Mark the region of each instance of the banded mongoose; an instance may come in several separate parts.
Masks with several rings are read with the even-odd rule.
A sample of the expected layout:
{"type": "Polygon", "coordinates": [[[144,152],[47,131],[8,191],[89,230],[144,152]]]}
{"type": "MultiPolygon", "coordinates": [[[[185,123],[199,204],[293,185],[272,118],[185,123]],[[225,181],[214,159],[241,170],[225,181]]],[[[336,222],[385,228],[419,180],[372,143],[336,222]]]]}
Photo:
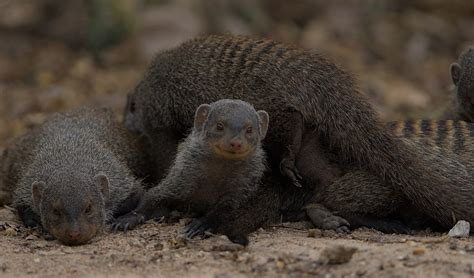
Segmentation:
{"type": "MultiPolygon", "coordinates": [[[[297,166],[301,163],[313,166],[309,169],[316,171],[314,177],[319,176],[318,180],[308,180],[315,185],[313,189],[306,186],[302,189],[290,186],[275,172],[266,174],[257,194],[250,199],[229,217],[229,225],[238,233],[249,233],[266,224],[274,224],[281,220],[288,221],[308,219],[318,228],[335,230],[339,232],[346,232],[351,229],[363,226],[390,233],[408,233],[412,230],[430,228],[438,230],[445,230],[451,227],[440,226],[440,221],[419,210],[398,190],[378,177],[354,165],[339,164],[336,157],[322,146],[319,150],[304,147],[300,152],[305,152],[306,156],[297,156],[307,161],[297,160],[297,166]]],[[[453,179],[453,185],[465,192],[466,196],[457,198],[467,208],[473,208],[472,185],[474,170],[474,125],[459,121],[445,121],[423,120],[421,121],[404,121],[389,123],[389,128],[395,136],[399,136],[407,143],[423,152],[423,159],[426,163],[439,164],[437,168],[449,179],[453,179]]],[[[307,136],[303,141],[312,140],[314,145],[320,144],[315,136],[307,136]]],[[[308,170],[303,166],[302,171],[308,170]]]]}
{"type": "Polygon", "coordinates": [[[303,134],[314,134],[341,162],[352,163],[374,175],[401,191],[419,209],[428,213],[448,227],[454,218],[469,219],[471,212],[461,205],[456,198],[460,192],[447,180],[422,159],[422,155],[418,149],[393,136],[380,120],[372,108],[356,87],[350,75],[319,54],[263,39],[257,40],[239,36],[222,35],[202,37],[184,43],[178,47],[158,54],[152,62],[144,77],[130,95],[128,111],[125,116],[127,127],[144,132],[154,144],[154,154],[161,165],[156,172],[164,171],[172,160],[177,143],[192,125],[194,109],[201,103],[207,103],[224,98],[242,99],[271,114],[273,123],[264,144],[272,169],[279,168],[295,185],[301,182],[300,175],[305,179],[312,179],[299,173],[295,164],[297,154],[306,155],[300,151],[303,134]]]}
{"type": "Polygon", "coordinates": [[[223,99],[212,103],[199,105],[195,113],[193,131],[180,146],[175,160],[167,175],[160,183],[145,194],[144,200],[134,212],[117,220],[116,228],[123,229],[133,228],[142,221],[154,217],[159,217],[166,213],[167,209],[172,206],[182,207],[183,205],[190,206],[190,210],[198,214],[199,218],[193,220],[185,229],[185,234],[190,238],[203,233],[208,229],[226,234],[230,240],[247,245],[246,235],[236,235],[233,230],[227,230],[225,226],[229,220],[228,216],[256,191],[266,167],[265,155],[260,142],[265,138],[268,129],[269,117],[266,111],[257,111],[248,103],[238,100],[223,99]]]}
{"type": "MultiPolygon", "coordinates": [[[[404,228],[396,222],[392,222],[392,227],[382,219],[398,219],[406,224],[405,230],[419,223],[414,220],[421,215],[425,223],[424,227],[428,226],[444,229],[452,228],[429,212],[417,209],[413,201],[407,198],[400,189],[383,182],[380,178],[360,168],[349,165],[342,165],[336,161],[331,159],[331,155],[324,152],[324,146],[317,153],[305,143],[301,150],[306,155],[296,162],[304,175],[306,171],[314,171],[313,178],[319,170],[321,178],[309,182],[317,185],[314,189],[315,194],[307,208],[308,214],[315,224],[322,228],[336,229],[347,228],[348,222],[353,226],[371,226],[387,232],[401,232],[404,228]],[[334,212],[349,222],[333,218],[332,226],[324,227],[323,223],[318,223],[319,219],[328,212],[324,212],[324,208],[334,212]]],[[[394,134],[423,153],[422,159],[426,163],[433,165],[433,170],[445,177],[453,186],[443,193],[451,196],[456,200],[458,208],[462,208],[466,213],[464,218],[456,218],[452,220],[453,224],[458,220],[464,219],[474,224],[474,125],[461,121],[452,121],[419,120],[415,121],[402,121],[390,123],[389,127],[394,134]]],[[[451,211],[451,207],[442,207],[439,203],[439,197],[430,201],[441,210],[451,211]]],[[[314,136],[309,136],[304,140],[311,140],[315,141],[314,136]]],[[[311,144],[317,145],[318,141],[311,144]]]]}
{"type": "Polygon", "coordinates": [[[8,183],[14,189],[13,198],[13,205],[24,224],[29,227],[39,226],[64,244],[75,245],[86,243],[100,233],[112,219],[128,212],[135,208],[143,192],[141,182],[136,179],[130,166],[141,163],[132,160],[140,159],[140,152],[133,137],[119,124],[114,122],[114,116],[110,110],[102,109],[83,108],[69,112],[61,113],[50,117],[44,123],[22,137],[7,150],[6,159],[7,165],[3,181],[8,183]]]}
{"type": "Polygon", "coordinates": [[[460,55],[459,61],[451,64],[450,69],[452,80],[456,88],[455,90],[454,115],[453,119],[457,119],[469,122],[474,122],[474,47],[470,47],[460,55]]]}

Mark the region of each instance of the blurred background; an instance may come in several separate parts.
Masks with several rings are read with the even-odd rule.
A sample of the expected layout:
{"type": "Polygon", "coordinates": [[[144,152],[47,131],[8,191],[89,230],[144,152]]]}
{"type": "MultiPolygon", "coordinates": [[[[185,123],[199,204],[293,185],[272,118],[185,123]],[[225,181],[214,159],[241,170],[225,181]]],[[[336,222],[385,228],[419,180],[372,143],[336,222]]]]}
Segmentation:
{"type": "Polygon", "coordinates": [[[126,94],[141,77],[154,53],[177,45],[186,40],[201,34],[216,33],[230,33],[263,36],[322,52],[356,75],[361,89],[369,98],[384,119],[389,120],[404,118],[434,118],[440,116],[445,108],[449,107],[453,89],[449,73],[449,66],[466,46],[474,43],[474,0],[341,0],[337,1],[315,0],[178,0],[0,0],[0,148],[10,138],[41,122],[50,113],[86,104],[110,106],[121,113],[126,94]]]}

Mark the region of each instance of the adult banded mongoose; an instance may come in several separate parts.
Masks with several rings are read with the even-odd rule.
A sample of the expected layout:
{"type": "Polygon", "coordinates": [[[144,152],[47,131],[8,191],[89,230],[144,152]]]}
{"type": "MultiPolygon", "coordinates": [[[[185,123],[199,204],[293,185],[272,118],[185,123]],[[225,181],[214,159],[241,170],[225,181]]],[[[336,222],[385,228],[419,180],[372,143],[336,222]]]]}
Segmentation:
{"type": "Polygon", "coordinates": [[[163,171],[172,159],[178,142],[192,125],[194,111],[199,104],[226,98],[242,99],[269,113],[274,120],[264,144],[272,169],[279,168],[295,185],[301,182],[300,176],[310,180],[317,177],[306,177],[294,167],[297,154],[306,155],[300,151],[303,134],[314,133],[336,157],[339,162],[352,163],[376,176],[400,191],[419,209],[430,214],[446,226],[451,226],[453,218],[462,219],[472,219],[472,210],[464,207],[457,197],[463,194],[435,169],[436,165],[426,164],[419,150],[391,134],[362,95],[358,91],[350,75],[319,54],[263,39],[258,40],[237,36],[223,35],[202,37],[187,42],[176,48],[158,54],[140,82],[129,97],[129,109],[125,116],[126,127],[144,132],[154,144],[154,154],[162,165],[157,171],[163,171]]]}
{"type": "MultiPolygon", "coordinates": [[[[435,217],[429,212],[417,209],[414,203],[404,195],[402,191],[384,182],[376,176],[354,165],[343,165],[332,159],[330,154],[325,153],[323,146],[317,153],[312,147],[304,147],[309,144],[304,144],[301,150],[306,155],[297,157],[302,158],[296,162],[303,175],[307,171],[315,171],[312,176],[316,176],[319,171],[321,178],[309,182],[317,185],[314,189],[315,194],[307,207],[307,213],[316,225],[322,228],[339,229],[346,227],[349,222],[352,227],[363,226],[370,226],[386,232],[400,232],[409,228],[415,228],[419,222],[417,218],[423,218],[424,227],[429,226],[442,229],[451,228],[435,217]],[[332,226],[327,223],[317,223],[322,216],[330,212],[335,212],[347,221],[333,221],[332,226]],[[393,221],[391,226],[383,219],[397,219],[406,224],[406,228],[393,221]]],[[[468,213],[469,219],[455,218],[453,222],[463,219],[472,222],[474,218],[474,125],[461,121],[410,120],[390,123],[389,127],[393,134],[420,151],[424,162],[433,165],[433,169],[446,178],[452,185],[445,194],[449,194],[455,198],[459,207],[463,207],[468,213]]],[[[304,140],[315,140],[315,136],[307,136],[304,140]]],[[[433,204],[437,205],[438,200],[432,199],[433,204]]],[[[439,207],[449,212],[449,207],[439,207]]],[[[311,144],[317,145],[318,141],[311,144]]]]}
{"type": "Polygon", "coordinates": [[[208,229],[226,234],[230,240],[243,244],[247,244],[246,235],[234,234],[234,230],[228,230],[225,226],[229,220],[228,216],[256,191],[265,170],[265,156],[261,144],[267,133],[269,117],[265,111],[257,111],[248,103],[238,100],[223,99],[212,103],[199,105],[195,113],[193,131],[180,146],[175,160],[167,175],[160,183],[145,194],[144,199],[136,210],[128,215],[118,219],[115,225],[117,229],[126,229],[134,227],[145,219],[163,216],[170,207],[180,207],[184,205],[194,212],[200,217],[195,219],[185,228],[185,234],[190,238],[203,233],[208,229]]]}
{"type": "Polygon", "coordinates": [[[112,219],[128,212],[135,208],[143,192],[141,182],[136,179],[130,165],[141,164],[131,160],[140,159],[140,152],[134,140],[126,130],[114,121],[111,110],[82,108],[71,112],[61,113],[50,117],[41,125],[24,135],[14,144],[7,149],[5,173],[2,180],[13,188],[13,205],[24,224],[29,227],[40,226],[61,242],[70,245],[84,244],[101,232],[112,219]]]}
{"type": "Polygon", "coordinates": [[[450,118],[457,119],[469,122],[474,122],[474,47],[470,47],[459,56],[459,61],[451,64],[450,69],[451,77],[456,89],[455,88],[454,109],[454,115],[450,118]]]}
{"type": "MultiPolygon", "coordinates": [[[[378,177],[354,165],[341,164],[334,155],[322,146],[317,152],[314,148],[304,148],[304,143],[301,152],[305,152],[306,156],[297,156],[307,161],[297,160],[297,164],[311,162],[311,169],[317,172],[313,176],[319,175],[319,179],[309,181],[316,185],[311,189],[305,185],[302,189],[290,186],[275,172],[266,174],[257,193],[229,217],[228,225],[238,233],[245,234],[255,230],[264,225],[279,223],[281,219],[285,221],[310,220],[317,228],[334,230],[343,232],[363,226],[389,233],[408,233],[413,230],[429,228],[437,230],[445,230],[449,227],[440,226],[439,220],[433,218],[418,209],[398,190],[378,177]]],[[[423,152],[423,159],[426,163],[439,164],[442,174],[453,181],[453,186],[464,187],[468,195],[474,173],[474,140],[474,125],[459,121],[445,121],[423,120],[393,122],[388,125],[394,136],[400,136],[402,140],[423,152]]],[[[464,207],[473,207],[473,199],[462,199],[464,207]]],[[[310,140],[317,141],[317,136],[307,136],[304,141],[310,140]]],[[[321,142],[313,142],[314,146],[321,142]]],[[[308,168],[302,168],[303,173],[308,168]]]]}

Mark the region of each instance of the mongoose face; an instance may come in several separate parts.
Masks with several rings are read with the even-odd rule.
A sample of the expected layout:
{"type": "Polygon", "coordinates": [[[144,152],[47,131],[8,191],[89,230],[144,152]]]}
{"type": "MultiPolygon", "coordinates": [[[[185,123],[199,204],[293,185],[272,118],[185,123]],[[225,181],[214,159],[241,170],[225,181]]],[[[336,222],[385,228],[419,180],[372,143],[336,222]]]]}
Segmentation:
{"type": "Polygon", "coordinates": [[[70,245],[77,245],[86,243],[99,233],[104,225],[106,216],[105,213],[105,201],[108,195],[108,179],[104,174],[99,174],[89,181],[85,182],[81,179],[73,177],[64,181],[61,185],[49,184],[41,181],[32,183],[32,190],[33,202],[40,214],[43,227],[54,237],[65,244],[70,245]],[[78,187],[77,183],[88,183],[78,187]]]}
{"type": "MultiPolygon", "coordinates": [[[[141,105],[137,105],[137,100],[134,93],[132,92],[128,94],[127,99],[126,107],[125,107],[123,123],[125,127],[126,128],[130,131],[136,134],[142,134],[144,131],[140,116],[140,112],[142,112],[137,109],[140,109],[141,105]]],[[[139,88],[140,84],[136,87],[139,88]]]]}
{"type": "Polygon", "coordinates": [[[458,109],[461,114],[467,119],[464,120],[474,121],[474,48],[469,48],[460,56],[459,63],[453,63],[450,68],[452,80],[456,88],[456,94],[458,109]]]}
{"type": "Polygon", "coordinates": [[[208,144],[209,148],[216,156],[228,159],[243,159],[254,153],[256,149],[260,144],[260,141],[264,139],[268,128],[269,116],[265,111],[257,111],[248,103],[238,100],[233,100],[225,99],[213,103],[200,105],[196,111],[194,128],[202,140],[208,144]]]}

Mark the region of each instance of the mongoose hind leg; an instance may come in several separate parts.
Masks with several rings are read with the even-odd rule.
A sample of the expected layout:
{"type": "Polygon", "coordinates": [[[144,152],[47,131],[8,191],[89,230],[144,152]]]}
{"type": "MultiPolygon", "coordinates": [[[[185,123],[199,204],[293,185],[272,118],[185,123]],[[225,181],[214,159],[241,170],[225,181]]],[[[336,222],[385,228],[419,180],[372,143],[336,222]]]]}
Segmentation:
{"type": "Polygon", "coordinates": [[[332,213],[325,207],[319,204],[310,204],[305,207],[307,215],[315,227],[320,229],[327,230],[334,230],[339,233],[347,233],[351,230],[349,229],[350,225],[349,222],[345,219],[332,213]]]}
{"type": "Polygon", "coordinates": [[[297,112],[292,112],[289,118],[290,125],[288,127],[289,130],[282,134],[286,134],[291,138],[286,138],[290,144],[286,146],[286,150],[283,154],[282,158],[279,165],[280,171],[282,175],[287,177],[291,180],[292,184],[298,187],[302,186],[299,182],[303,179],[296,166],[296,156],[299,152],[301,146],[304,129],[304,122],[301,113],[297,112]]]}

